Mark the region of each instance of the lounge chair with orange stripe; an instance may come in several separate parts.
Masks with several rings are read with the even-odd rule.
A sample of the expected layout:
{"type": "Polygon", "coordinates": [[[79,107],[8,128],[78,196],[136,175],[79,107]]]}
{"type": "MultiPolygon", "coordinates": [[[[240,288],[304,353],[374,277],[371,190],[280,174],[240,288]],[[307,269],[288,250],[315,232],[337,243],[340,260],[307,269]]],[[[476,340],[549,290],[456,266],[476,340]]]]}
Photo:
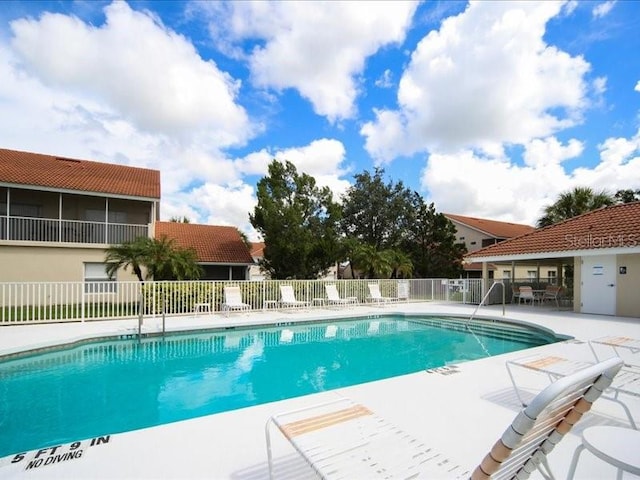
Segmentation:
{"type": "Polygon", "coordinates": [[[640,339],[626,336],[607,336],[595,339],[589,341],[590,347],[596,359],[599,359],[602,355],[602,350],[599,356],[595,347],[598,346],[611,349],[606,353],[614,353],[615,355],[625,359],[626,363],[637,365],[640,365],[640,339]]]}
{"type": "Polygon", "coordinates": [[[517,416],[479,465],[474,469],[443,455],[424,442],[403,431],[365,407],[343,398],[332,402],[271,416],[266,425],[266,442],[270,478],[274,478],[274,466],[271,439],[272,424],[276,426],[322,479],[387,478],[469,478],[473,480],[488,479],[527,478],[537,468],[545,478],[552,478],[546,457],[555,446],[610,384],[623,364],[619,358],[612,358],[561,378],[545,388],[517,416]]]}
{"type": "MultiPolygon", "coordinates": [[[[593,366],[592,362],[572,360],[559,356],[538,354],[505,362],[515,392],[522,405],[526,407],[526,403],[522,397],[521,391],[516,382],[514,372],[514,367],[519,367],[531,371],[546,374],[551,381],[564,377],[572,373],[593,366]]],[[[637,425],[627,404],[619,397],[624,394],[640,398],[640,366],[624,364],[620,372],[602,398],[618,403],[623,409],[632,428],[637,429],[637,425]]]]}

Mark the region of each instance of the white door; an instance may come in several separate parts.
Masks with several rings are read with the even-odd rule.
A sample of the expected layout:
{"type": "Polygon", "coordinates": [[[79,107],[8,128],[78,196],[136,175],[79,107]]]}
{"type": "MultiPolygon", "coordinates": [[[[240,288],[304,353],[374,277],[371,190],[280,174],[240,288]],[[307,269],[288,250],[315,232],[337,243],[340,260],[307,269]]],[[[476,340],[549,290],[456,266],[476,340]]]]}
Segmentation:
{"type": "Polygon", "coordinates": [[[581,273],[581,312],[595,314],[615,315],[616,305],[616,258],[614,254],[605,256],[583,257],[581,273]]]}

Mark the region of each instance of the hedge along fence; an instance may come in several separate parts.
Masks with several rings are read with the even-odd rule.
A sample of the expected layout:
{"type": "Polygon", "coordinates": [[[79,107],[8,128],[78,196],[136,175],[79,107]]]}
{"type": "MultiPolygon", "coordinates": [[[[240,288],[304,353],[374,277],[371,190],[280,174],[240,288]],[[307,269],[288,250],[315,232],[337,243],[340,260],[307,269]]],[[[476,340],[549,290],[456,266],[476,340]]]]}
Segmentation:
{"type": "Polygon", "coordinates": [[[224,286],[235,285],[240,287],[243,302],[249,304],[251,309],[256,311],[280,307],[280,285],[291,285],[297,300],[307,302],[314,307],[322,307],[327,296],[324,285],[335,284],[341,298],[356,297],[359,303],[367,303],[369,295],[368,283],[378,283],[383,297],[396,298],[400,296],[400,285],[407,292],[409,301],[461,301],[467,303],[479,303],[482,286],[481,280],[414,279],[406,280],[384,279],[366,279],[362,280],[287,280],[237,281],[113,282],[92,282],[0,283],[0,324],[13,324],[133,318],[139,315],[141,298],[144,316],[159,316],[163,314],[174,316],[194,314],[196,304],[208,304],[210,312],[221,312],[224,299],[224,286]],[[463,281],[465,295],[459,295],[452,285],[458,286],[463,281]]]}

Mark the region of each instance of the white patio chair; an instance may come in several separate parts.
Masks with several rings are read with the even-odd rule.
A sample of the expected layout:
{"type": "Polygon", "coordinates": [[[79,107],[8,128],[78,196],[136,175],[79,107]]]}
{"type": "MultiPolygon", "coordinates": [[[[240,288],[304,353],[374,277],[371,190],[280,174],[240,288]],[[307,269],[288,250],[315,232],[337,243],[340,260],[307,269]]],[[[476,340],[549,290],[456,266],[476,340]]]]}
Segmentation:
{"type": "MultiPolygon", "coordinates": [[[[594,363],[574,360],[559,356],[536,354],[525,357],[507,361],[506,367],[516,394],[522,405],[527,405],[522,397],[514,375],[514,367],[519,367],[527,370],[545,374],[552,381],[556,380],[582,370],[592,367],[594,363]]],[[[618,403],[623,409],[632,428],[637,429],[636,423],[628,406],[620,399],[620,395],[624,394],[640,398],[640,367],[624,364],[620,371],[602,398],[618,403]]]]}
{"type": "MultiPolygon", "coordinates": [[[[345,398],[335,401],[272,416],[266,423],[266,443],[270,478],[273,478],[273,455],[271,447],[271,426],[275,425],[322,479],[374,478],[444,478],[499,479],[526,478],[537,469],[546,478],[553,478],[546,457],[610,384],[622,365],[620,358],[612,358],[559,379],[540,392],[530,404],[519,413],[490,451],[476,468],[442,455],[435,448],[407,433],[365,407],[345,398]]],[[[432,438],[430,444],[437,443],[437,438],[432,438]]],[[[464,439],[464,432],[457,433],[464,439]]]]}
{"type": "Polygon", "coordinates": [[[557,308],[560,308],[559,303],[562,293],[562,286],[547,285],[542,295],[539,300],[540,304],[544,304],[547,301],[552,301],[556,303],[557,308]]]}
{"type": "Polygon", "coordinates": [[[325,288],[327,295],[327,303],[330,305],[353,305],[357,304],[357,297],[349,297],[341,298],[335,284],[326,284],[325,288]]]}
{"type": "Polygon", "coordinates": [[[380,304],[384,305],[392,301],[397,301],[397,298],[390,297],[383,297],[380,291],[379,285],[376,283],[369,283],[368,285],[370,296],[369,294],[368,300],[374,303],[380,304]]]}
{"type": "Polygon", "coordinates": [[[231,310],[250,310],[251,306],[248,304],[242,301],[241,291],[239,286],[224,286],[224,302],[221,307],[223,312],[228,315],[231,310]]]}
{"type": "Polygon", "coordinates": [[[624,359],[625,363],[637,366],[640,366],[640,339],[626,336],[613,335],[615,336],[606,336],[594,339],[589,341],[589,345],[596,360],[600,359],[595,346],[599,346],[606,349],[609,348],[611,353],[624,359]]]}
{"type": "Polygon", "coordinates": [[[534,293],[532,287],[528,286],[519,286],[519,304],[521,304],[524,300],[525,304],[528,300],[532,305],[535,305],[535,302],[539,300],[534,293]]]}
{"type": "Polygon", "coordinates": [[[280,285],[280,289],[281,295],[280,305],[284,307],[305,307],[309,306],[309,302],[303,301],[298,301],[295,296],[295,294],[292,285],[280,285]]]}

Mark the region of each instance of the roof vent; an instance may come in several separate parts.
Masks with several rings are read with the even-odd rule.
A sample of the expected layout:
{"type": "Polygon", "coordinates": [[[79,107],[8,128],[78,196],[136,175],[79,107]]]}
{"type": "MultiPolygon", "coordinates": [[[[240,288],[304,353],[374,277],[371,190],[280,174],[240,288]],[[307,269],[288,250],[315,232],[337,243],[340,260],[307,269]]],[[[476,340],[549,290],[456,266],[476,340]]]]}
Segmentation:
{"type": "Polygon", "coordinates": [[[81,163],[82,161],[77,159],[73,159],[64,157],[55,157],[55,159],[61,161],[77,163],[81,163]]]}

